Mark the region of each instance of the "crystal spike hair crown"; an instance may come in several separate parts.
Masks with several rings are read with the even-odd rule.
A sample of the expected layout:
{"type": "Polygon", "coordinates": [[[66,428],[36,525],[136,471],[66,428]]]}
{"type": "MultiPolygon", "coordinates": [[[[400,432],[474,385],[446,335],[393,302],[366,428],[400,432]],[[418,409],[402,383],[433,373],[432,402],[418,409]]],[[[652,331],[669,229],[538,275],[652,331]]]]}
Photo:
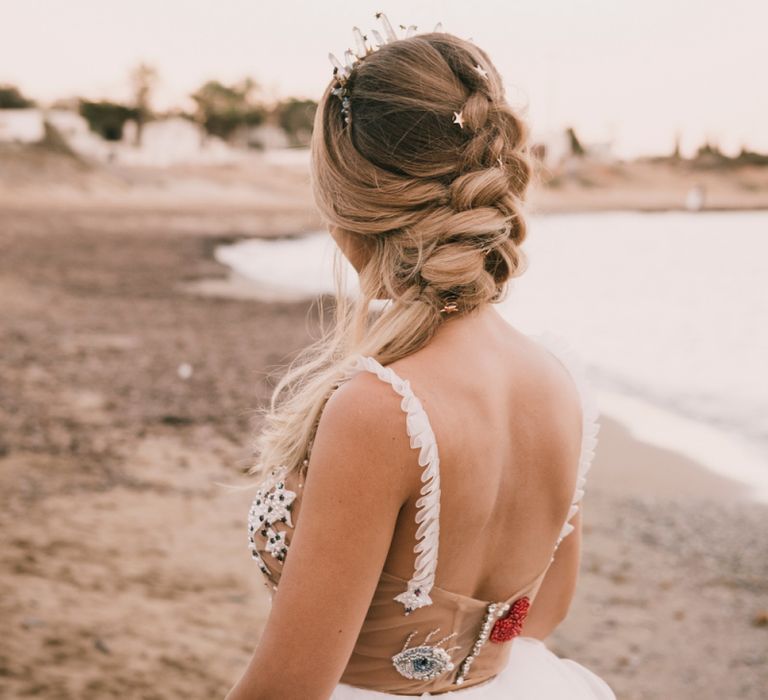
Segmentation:
{"type": "MultiPolygon", "coordinates": [[[[382,12],[377,12],[376,17],[382,24],[383,35],[376,29],[370,31],[372,39],[362,33],[358,27],[353,27],[353,34],[356,50],[348,49],[343,54],[343,63],[333,53],[329,53],[329,59],[333,67],[333,74],[336,81],[331,93],[340,99],[342,106],[342,112],[346,126],[351,124],[351,101],[348,83],[353,70],[360,61],[386,44],[400,39],[388,19],[382,12]]],[[[415,34],[418,26],[414,25],[407,26],[399,25],[405,32],[404,38],[409,38],[415,34]]],[[[442,31],[442,24],[438,22],[433,31],[437,32],[442,31]]]]}

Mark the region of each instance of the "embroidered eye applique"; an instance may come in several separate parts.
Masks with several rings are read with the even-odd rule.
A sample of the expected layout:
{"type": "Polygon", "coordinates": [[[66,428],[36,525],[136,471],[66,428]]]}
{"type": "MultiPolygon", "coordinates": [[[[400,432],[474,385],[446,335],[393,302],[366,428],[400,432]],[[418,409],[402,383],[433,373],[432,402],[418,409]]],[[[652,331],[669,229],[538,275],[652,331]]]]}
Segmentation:
{"type": "Polygon", "coordinates": [[[408,648],[410,643],[417,631],[411,632],[407,638],[402,650],[392,658],[393,665],[400,675],[410,680],[430,680],[454,669],[454,664],[450,656],[450,652],[461,647],[456,646],[445,649],[440,646],[457,634],[455,632],[441,639],[433,645],[427,644],[431,637],[437,633],[440,627],[428,633],[421,645],[408,648]]]}
{"type": "Polygon", "coordinates": [[[524,596],[515,601],[510,607],[505,616],[498,619],[493,626],[489,638],[491,642],[498,643],[509,641],[520,635],[524,623],[530,607],[530,601],[528,597],[524,596]]]}
{"type": "Polygon", "coordinates": [[[288,548],[285,531],[279,532],[273,527],[277,523],[283,523],[292,528],[291,507],[298,494],[285,488],[285,482],[281,479],[272,487],[266,490],[258,489],[248,514],[249,546],[252,558],[258,563],[261,570],[266,575],[270,574],[269,569],[257,550],[255,536],[257,532],[266,539],[265,549],[271,556],[279,561],[284,561],[288,548]]]}

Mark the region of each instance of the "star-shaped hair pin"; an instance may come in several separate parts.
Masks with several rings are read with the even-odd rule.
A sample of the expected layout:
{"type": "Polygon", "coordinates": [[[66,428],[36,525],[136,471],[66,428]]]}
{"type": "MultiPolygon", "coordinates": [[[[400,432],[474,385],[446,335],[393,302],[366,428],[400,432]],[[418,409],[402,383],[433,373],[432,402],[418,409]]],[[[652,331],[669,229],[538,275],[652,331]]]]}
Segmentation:
{"type": "Polygon", "coordinates": [[[464,122],[462,112],[454,112],[453,115],[453,121],[452,123],[460,125],[458,126],[463,129],[464,122]]]}
{"type": "Polygon", "coordinates": [[[483,78],[486,79],[488,78],[488,74],[486,70],[480,65],[479,64],[474,67],[474,71],[483,78]]]}

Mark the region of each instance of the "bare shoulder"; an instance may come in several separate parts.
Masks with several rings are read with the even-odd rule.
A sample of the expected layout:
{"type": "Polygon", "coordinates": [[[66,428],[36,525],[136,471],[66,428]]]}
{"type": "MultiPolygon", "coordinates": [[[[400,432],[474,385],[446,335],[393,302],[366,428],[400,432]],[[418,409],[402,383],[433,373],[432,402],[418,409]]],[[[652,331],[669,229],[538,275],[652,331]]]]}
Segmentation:
{"type": "Polygon", "coordinates": [[[548,439],[554,444],[577,444],[581,437],[583,413],[582,399],[576,381],[569,368],[558,354],[534,338],[526,337],[524,355],[520,360],[526,377],[519,383],[525,388],[526,403],[535,408],[537,415],[546,415],[548,420],[541,423],[541,429],[549,433],[548,439]],[[564,443],[559,439],[567,437],[564,443]]]}
{"type": "Polygon", "coordinates": [[[332,393],[323,410],[320,424],[325,430],[338,433],[363,431],[373,439],[396,435],[404,423],[404,414],[400,406],[400,396],[393,390],[392,386],[368,372],[360,372],[344,383],[332,393]]]}
{"type": "Polygon", "coordinates": [[[530,337],[526,337],[526,341],[535,360],[538,378],[543,388],[547,388],[554,393],[567,404],[573,406],[580,406],[580,400],[579,391],[575,379],[563,358],[540,342],[530,337]]]}
{"type": "Polygon", "coordinates": [[[310,466],[323,461],[323,470],[332,469],[341,478],[352,476],[371,480],[386,488],[401,491],[405,497],[415,456],[412,452],[406,430],[406,417],[400,406],[401,398],[390,385],[367,372],[360,372],[336,389],[326,403],[319,421],[310,459],[310,466]]]}

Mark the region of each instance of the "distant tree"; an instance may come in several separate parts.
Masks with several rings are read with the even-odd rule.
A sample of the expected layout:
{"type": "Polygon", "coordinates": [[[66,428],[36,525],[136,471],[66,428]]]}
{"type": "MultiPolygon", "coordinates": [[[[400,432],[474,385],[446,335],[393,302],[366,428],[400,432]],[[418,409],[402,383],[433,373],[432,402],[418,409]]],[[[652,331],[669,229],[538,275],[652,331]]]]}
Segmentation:
{"type": "Polygon", "coordinates": [[[229,86],[216,81],[207,82],[191,95],[197,106],[196,118],[209,134],[227,139],[239,128],[245,126],[256,126],[262,123],[266,116],[266,110],[263,105],[257,102],[254,96],[257,85],[252,79],[246,79],[229,86]]]}
{"type": "Polygon", "coordinates": [[[699,147],[695,155],[690,162],[693,167],[701,169],[717,169],[734,167],[738,165],[738,159],[730,157],[722,152],[718,144],[707,140],[703,145],[699,147]]]}
{"type": "Polygon", "coordinates": [[[675,134],[674,150],[672,154],[672,159],[677,161],[681,159],[681,136],[679,132],[675,134]]]}
{"type": "Polygon", "coordinates": [[[137,109],[106,101],[94,102],[80,100],[79,109],[80,114],[87,120],[91,129],[107,141],[118,141],[122,139],[124,124],[130,119],[138,120],[137,109]]]}
{"type": "Polygon", "coordinates": [[[720,150],[718,144],[712,144],[708,141],[698,148],[697,157],[710,157],[718,159],[722,159],[726,157],[724,155],[720,150]]]}
{"type": "Polygon", "coordinates": [[[0,109],[23,109],[36,106],[34,101],[25,97],[17,87],[9,84],[0,84],[0,109]]]}
{"type": "Polygon", "coordinates": [[[306,145],[311,135],[315,114],[318,104],[313,100],[300,100],[293,97],[279,103],[275,109],[276,118],[279,125],[286,133],[293,145],[306,145]]]}
{"type": "Polygon", "coordinates": [[[131,82],[133,87],[134,101],[134,108],[136,111],[136,133],[135,146],[141,146],[142,137],[144,124],[152,118],[151,101],[151,95],[157,80],[158,74],[155,68],[145,63],[140,63],[131,73],[131,82]]]}
{"type": "Polygon", "coordinates": [[[747,149],[745,146],[742,146],[740,153],[735,159],[736,162],[741,165],[754,165],[763,167],[768,166],[768,154],[764,154],[747,149]]]}
{"type": "Polygon", "coordinates": [[[729,165],[731,160],[726,154],[724,154],[716,143],[712,143],[708,140],[698,149],[694,160],[700,165],[706,166],[718,166],[729,165]]]}
{"type": "Polygon", "coordinates": [[[585,150],[576,134],[575,130],[570,126],[566,131],[566,135],[569,141],[569,145],[570,149],[572,155],[581,157],[585,155],[585,150]]]}

